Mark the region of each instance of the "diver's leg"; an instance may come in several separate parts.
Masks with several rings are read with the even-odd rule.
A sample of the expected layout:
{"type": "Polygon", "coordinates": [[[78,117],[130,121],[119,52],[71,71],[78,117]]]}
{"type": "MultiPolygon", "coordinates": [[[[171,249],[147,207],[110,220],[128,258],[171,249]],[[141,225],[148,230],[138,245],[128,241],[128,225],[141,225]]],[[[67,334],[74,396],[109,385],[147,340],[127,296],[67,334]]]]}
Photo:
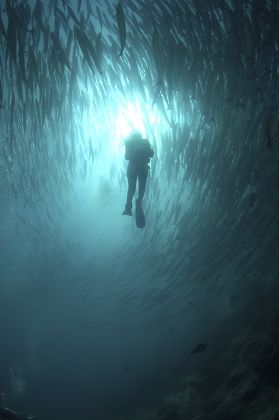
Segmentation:
{"type": "Polygon", "coordinates": [[[148,170],[143,169],[139,174],[139,185],[138,198],[138,202],[141,206],[143,198],[145,191],[146,184],[148,175],[148,170]]]}
{"type": "Polygon", "coordinates": [[[128,174],[128,185],[127,202],[131,208],[132,206],[132,200],[135,192],[136,186],[137,175],[136,171],[130,170],[128,174]]]}
{"type": "Polygon", "coordinates": [[[132,170],[133,169],[128,169],[127,173],[128,183],[127,201],[126,202],[125,209],[123,213],[124,214],[131,215],[132,204],[132,200],[135,192],[136,186],[137,175],[136,171],[132,170]]]}

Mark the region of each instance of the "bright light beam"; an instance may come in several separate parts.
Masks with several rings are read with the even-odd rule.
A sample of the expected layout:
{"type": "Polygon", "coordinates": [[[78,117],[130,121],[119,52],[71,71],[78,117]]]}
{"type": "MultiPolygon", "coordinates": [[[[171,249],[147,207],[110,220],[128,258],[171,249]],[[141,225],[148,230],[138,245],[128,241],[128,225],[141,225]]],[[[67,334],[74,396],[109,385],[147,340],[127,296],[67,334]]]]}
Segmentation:
{"type": "Polygon", "coordinates": [[[144,103],[137,97],[128,101],[126,97],[122,97],[118,94],[115,98],[111,98],[111,101],[104,107],[95,110],[92,102],[92,108],[90,108],[83,121],[83,130],[85,139],[92,139],[92,144],[98,155],[98,162],[95,162],[97,173],[102,174],[109,173],[112,163],[120,168],[123,164],[124,148],[124,141],[132,130],[137,129],[141,131],[144,137],[153,138],[153,134],[157,142],[161,128],[161,120],[159,110],[154,106],[144,103]]]}

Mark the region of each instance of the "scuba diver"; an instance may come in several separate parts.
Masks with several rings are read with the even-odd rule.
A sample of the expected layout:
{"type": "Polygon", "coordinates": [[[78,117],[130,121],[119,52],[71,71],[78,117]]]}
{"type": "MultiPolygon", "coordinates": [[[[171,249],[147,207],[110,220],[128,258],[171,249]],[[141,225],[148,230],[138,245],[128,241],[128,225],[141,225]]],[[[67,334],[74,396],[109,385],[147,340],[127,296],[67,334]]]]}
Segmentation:
{"type": "Polygon", "coordinates": [[[134,194],[136,189],[136,185],[137,179],[139,184],[138,193],[138,197],[136,201],[137,206],[141,207],[148,175],[148,170],[151,168],[147,165],[150,161],[150,158],[153,158],[154,154],[153,148],[148,140],[142,137],[142,133],[138,130],[133,130],[128,137],[125,142],[125,159],[129,161],[127,172],[128,184],[128,188],[126,205],[122,215],[127,215],[132,216],[132,202],[134,194]]]}
{"type": "Polygon", "coordinates": [[[0,407],[0,420],[30,420],[35,418],[35,416],[33,415],[27,416],[29,417],[19,415],[19,414],[14,411],[9,409],[5,407],[0,407]]]}

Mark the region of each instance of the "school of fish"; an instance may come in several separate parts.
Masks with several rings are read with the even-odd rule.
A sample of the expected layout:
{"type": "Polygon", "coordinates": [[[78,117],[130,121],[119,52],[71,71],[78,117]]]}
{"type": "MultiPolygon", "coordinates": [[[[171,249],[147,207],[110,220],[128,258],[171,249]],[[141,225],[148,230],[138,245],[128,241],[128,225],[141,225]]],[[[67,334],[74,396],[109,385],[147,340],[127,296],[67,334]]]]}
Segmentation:
{"type": "MultiPolygon", "coordinates": [[[[33,296],[42,311],[51,299],[69,301],[77,307],[72,316],[83,326],[89,328],[114,324],[114,328],[124,328],[126,320],[137,319],[131,328],[142,322],[155,326],[185,316],[193,306],[199,310],[209,298],[218,299],[226,286],[226,267],[233,265],[234,271],[250,281],[252,267],[256,264],[261,273],[275,271],[274,256],[278,248],[278,177],[279,21],[279,5],[277,0],[207,0],[125,0],[121,1],[59,0],[1,1],[0,21],[0,185],[3,209],[8,202],[12,211],[8,218],[23,242],[28,239],[30,252],[24,255],[27,269],[26,279],[16,286],[16,295],[33,296]],[[65,192],[76,196],[75,181],[77,176],[85,181],[105,154],[110,138],[104,138],[102,147],[96,137],[86,137],[83,132],[82,117],[90,112],[99,116],[99,129],[109,132],[111,122],[106,110],[115,108],[115,95],[129,99],[131,92],[136,92],[143,102],[158,109],[165,128],[155,132],[148,115],[144,114],[148,135],[156,154],[152,162],[145,200],[147,227],[139,237],[133,227],[125,229],[125,242],[107,255],[103,262],[83,259],[82,245],[74,238],[64,239],[61,225],[68,212],[68,205],[63,196],[65,192]],[[113,301],[110,310],[99,322],[92,314],[92,298],[101,309],[104,302],[113,301]]],[[[110,180],[121,190],[126,188],[125,170],[120,166],[110,180]]],[[[3,279],[13,263],[10,259],[1,270],[3,279]]],[[[2,248],[9,237],[1,236],[2,248]]]]}

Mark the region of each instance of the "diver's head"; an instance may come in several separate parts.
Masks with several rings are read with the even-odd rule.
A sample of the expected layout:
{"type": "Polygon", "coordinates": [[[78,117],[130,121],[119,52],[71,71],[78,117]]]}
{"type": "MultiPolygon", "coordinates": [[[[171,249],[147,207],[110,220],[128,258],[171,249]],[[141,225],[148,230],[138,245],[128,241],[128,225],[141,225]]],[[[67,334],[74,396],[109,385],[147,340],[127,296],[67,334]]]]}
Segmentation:
{"type": "Polygon", "coordinates": [[[142,139],[142,134],[140,130],[136,129],[132,130],[129,136],[130,139],[133,140],[138,140],[142,139]]]}

